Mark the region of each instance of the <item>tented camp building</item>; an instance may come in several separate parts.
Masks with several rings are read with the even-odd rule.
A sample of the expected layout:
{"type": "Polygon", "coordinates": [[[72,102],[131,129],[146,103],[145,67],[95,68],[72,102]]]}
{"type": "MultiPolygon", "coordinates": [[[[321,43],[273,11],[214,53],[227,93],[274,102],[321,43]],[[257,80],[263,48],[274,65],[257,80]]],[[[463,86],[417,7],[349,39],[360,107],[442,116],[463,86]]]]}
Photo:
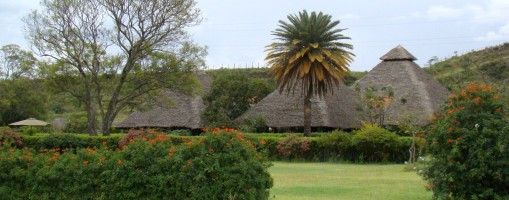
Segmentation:
{"type": "MultiPolygon", "coordinates": [[[[361,93],[362,102],[366,103],[365,99],[367,91],[371,91],[382,97],[387,98],[385,106],[384,125],[399,125],[403,123],[408,123],[416,125],[425,125],[429,123],[433,114],[440,109],[449,94],[448,90],[437,81],[428,73],[413,62],[417,59],[399,44],[379,59],[383,60],[377,65],[365,76],[351,86],[361,93]]],[[[364,110],[363,121],[369,121],[366,118],[366,110],[364,110]]]]}
{"type": "MultiPolygon", "coordinates": [[[[294,92],[287,93],[285,92],[281,93],[277,90],[273,92],[252,107],[236,120],[238,123],[244,121],[245,119],[261,117],[265,120],[266,126],[281,130],[288,129],[300,129],[303,127],[304,115],[304,96],[298,87],[294,92]]],[[[322,98],[316,97],[311,98],[312,106],[312,121],[311,126],[315,129],[348,129],[359,128],[361,124],[356,114],[355,107],[357,103],[356,96],[353,90],[352,90],[342,83],[338,87],[334,87],[333,94],[330,92],[322,98]]]]}
{"type": "MultiPolygon", "coordinates": [[[[131,114],[125,119],[114,126],[117,128],[125,129],[138,128],[155,128],[178,129],[187,129],[196,130],[201,129],[206,126],[206,121],[201,116],[201,114],[205,108],[201,95],[190,95],[170,90],[166,90],[160,96],[171,99],[171,103],[167,101],[163,103],[151,103],[145,106],[149,108],[145,110],[136,111],[131,114]]],[[[203,73],[195,75],[200,82],[205,93],[211,90],[212,77],[203,73]]]]}

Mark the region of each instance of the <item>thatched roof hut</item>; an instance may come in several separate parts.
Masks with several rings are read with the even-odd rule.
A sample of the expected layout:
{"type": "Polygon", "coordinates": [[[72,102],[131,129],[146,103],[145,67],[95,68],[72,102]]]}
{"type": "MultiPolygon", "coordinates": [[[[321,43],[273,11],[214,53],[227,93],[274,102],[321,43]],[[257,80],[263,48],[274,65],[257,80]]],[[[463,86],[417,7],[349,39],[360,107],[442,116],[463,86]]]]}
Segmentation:
{"type": "MultiPolygon", "coordinates": [[[[190,95],[168,90],[167,90],[161,94],[165,97],[170,98],[174,104],[170,105],[153,104],[149,105],[151,108],[145,111],[135,111],[126,118],[114,126],[118,128],[159,128],[178,129],[182,128],[193,129],[200,129],[204,127],[206,123],[204,119],[200,116],[205,107],[201,95],[190,95]]],[[[212,77],[202,73],[200,74],[196,74],[196,77],[200,82],[205,93],[211,90],[212,77]]]]}
{"type": "MultiPolygon", "coordinates": [[[[340,82],[340,86],[334,88],[334,94],[329,93],[322,98],[314,97],[311,99],[312,105],[312,121],[311,126],[317,128],[351,129],[360,127],[360,122],[357,117],[355,109],[357,98],[355,92],[340,82]]],[[[281,93],[277,90],[273,92],[252,107],[235,121],[241,122],[245,119],[257,117],[263,117],[267,126],[277,128],[299,128],[303,127],[304,115],[304,97],[300,89],[296,89],[294,93],[287,94],[286,92],[281,93]]]]}
{"type": "Polygon", "coordinates": [[[384,89],[391,88],[393,92],[393,98],[389,103],[385,117],[384,124],[393,125],[409,122],[416,125],[424,125],[429,123],[433,113],[439,110],[445,101],[448,95],[448,90],[437,81],[428,73],[413,62],[416,58],[400,45],[398,45],[380,58],[382,62],[375,66],[366,76],[359,80],[352,86],[361,92],[365,92],[368,87],[374,88],[381,96],[384,89]]]}

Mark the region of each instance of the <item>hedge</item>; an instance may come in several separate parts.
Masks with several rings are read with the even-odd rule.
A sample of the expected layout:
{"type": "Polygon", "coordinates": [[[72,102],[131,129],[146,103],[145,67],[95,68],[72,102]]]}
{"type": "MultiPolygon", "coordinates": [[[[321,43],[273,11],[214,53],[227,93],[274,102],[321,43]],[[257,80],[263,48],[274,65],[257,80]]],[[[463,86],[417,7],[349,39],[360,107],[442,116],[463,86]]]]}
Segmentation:
{"type": "MultiPolygon", "coordinates": [[[[382,139],[370,136],[362,138],[362,134],[348,133],[339,131],[335,131],[318,137],[297,137],[301,140],[298,144],[299,146],[303,142],[307,143],[309,150],[300,152],[297,147],[290,154],[286,155],[281,154],[281,143],[289,138],[297,136],[299,134],[286,134],[282,135],[278,134],[245,134],[246,137],[257,138],[267,144],[262,147],[258,147],[260,151],[266,151],[270,160],[285,160],[316,161],[320,162],[333,161],[342,161],[360,163],[370,162],[401,163],[407,160],[409,156],[408,149],[411,147],[412,137],[403,137],[391,136],[388,138],[382,139]],[[377,143],[383,145],[378,148],[374,147],[377,143]]],[[[76,137],[80,139],[80,144],[74,144],[74,147],[91,148],[101,146],[105,142],[110,149],[118,148],[119,140],[127,134],[114,134],[108,137],[100,136],[90,136],[82,134],[62,134],[67,139],[72,140],[76,137]]],[[[54,139],[52,143],[47,142],[48,138],[60,137],[60,134],[48,135],[43,135],[37,134],[33,136],[23,136],[23,146],[31,148],[39,149],[64,148],[56,143],[54,139]],[[52,146],[47,144],[53,144],[52,146]]],[[[169,141],[176,145],[189,141],[199,140],[203,136],[188,136],[166,135],[169,141]]]]}
{"type": "MultiPolygon", "coordinates": [[[[111,150],[103,142],[98,148],[76,148],[73,153],[61,149],[37,150],[30,148],[18,149],[0,142],[0,196],[4,199],[269,199],[269,190],[274,183],[267,170],[271,165],[264,155],[256,150],[257,146],[263,145],[259,141],[246,138],[240,133],[220,131],[217,135],[209,133],[195,141],[189,141],[179,145],[175,145],[164,135],[156,135],[132,140],[122,149],[111,150]]],[[[56,137],[68,137],[75,140],[72,136],[60,136],[56,137]]],[[[48,140],[61,141],[54,138],[48,140]]]]}

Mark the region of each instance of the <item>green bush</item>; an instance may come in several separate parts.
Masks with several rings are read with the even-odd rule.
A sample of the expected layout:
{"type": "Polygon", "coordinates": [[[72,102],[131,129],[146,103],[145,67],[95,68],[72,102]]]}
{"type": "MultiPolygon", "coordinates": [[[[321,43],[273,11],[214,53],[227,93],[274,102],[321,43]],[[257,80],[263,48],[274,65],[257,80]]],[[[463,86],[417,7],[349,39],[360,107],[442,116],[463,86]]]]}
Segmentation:
{"type": "Polygon", "coordinates": [[[75,134],[67,133],[54,133],[56,134],[51,134],[44,137],[40,139],[39,144],[40,142],[40,147],[46,149],[53,149],[57,148],[61,149],[74,148],[78,148],[83,147],[85,146],[82,139],[75,134]]]}
{"type": "Polygon", "coordinates": [[[398,137],[396,134],[376,125],[367,124],[359,130],[355,131],[352,139],[352,143],[357,152],[358,157],[357,159],[361,162],[387,162],[396,159],[393,157],[397,156],[399,144],[398,137]]]}
{"type": "Polygon", "coordinates": [[[508,123],[502,102],[491,87],[477,84],[470,84],[465,90],[450,96],[448,104],[443,111],[434,117],[431,129],[427,135],[428,144],[432,157],[427,170],[425,170],[424,177],[429,182],[428,188],[432,190],[435,198],[444,199],[509,199],[509,191],[507,187],[509,183],[509,134],[508,123]]]}
{"type": "Polygon", "coordinates": [[[185,142],[177,147],[166,137],[158,135],[155,139],[145,140],[141,137],[127,143],[123,149],[111,150],[104,145],[96,148],[78,148],[75,153],[63,153],[53,149],[42,151],[31,149],[15,149],[5,146],[0,146],[0,194],[3,199],[268,199],[273,182],[267,170],[270,164],[263,153],[256,151],[257,147],[265,145],[253,138],[246,138],[240,133],[234,132],[219,131],[215,134],[209,133],[202,137],[194,137],[198,140],[185,142]]]}
{"type": "Polygon", "coordinates": [[[87,133],[88,121],[87,116],[85,112],[79,112],[75,113],[72,113],[68,118],[67,122],[63,131],[67,133],[87,133]]]}
{"type": "Polygon", "coordinates": [[[322,149],[320,157],[320,161],[339,161],[354,160],[355,156],[353,152],[353,147],[352,134],[341,131],[333,131],[332,133],[324,135],[317,139],[318,147],[322,149]]]}

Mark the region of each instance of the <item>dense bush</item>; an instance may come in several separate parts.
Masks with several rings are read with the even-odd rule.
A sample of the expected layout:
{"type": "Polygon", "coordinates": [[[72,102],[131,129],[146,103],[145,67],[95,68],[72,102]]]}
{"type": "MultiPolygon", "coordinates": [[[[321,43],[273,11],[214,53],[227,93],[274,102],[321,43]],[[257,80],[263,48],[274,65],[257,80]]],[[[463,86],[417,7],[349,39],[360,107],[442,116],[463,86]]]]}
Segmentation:
{"type": "Polygon", "coordinates": [[[60,148],[58,149],[75,148],[83,147],[85,146],[81,138],[79,138],[76,134],[66,133],[54,133],[56,134],[51,134],[44,137],[39,141],[41,149],[42,148],[47,149],[51,149],[60,148]]]}
{"type": "Polygon", "coordinates": [[[293,135],[285,138],[279,141],[277,148],[279,155],[285,158],[292,159],[298,159],[303,158],[304,154],[308,151],[310,150],[310,141],[302,138],[295,135],[293,135]]]}
{"type": "Polygon", "coordinates": [[[8,146],[20,148],[23,146],[23,139],[14,132],[9,128],[0,128],[0,146],[6,145],[8,146]]]}
{"type": "Polygon", "coordinates": [[[429,168],[425,171],[424,176],[429,183],[428,188],[432,190],[435,198],[444,199],[509,199],[509,191],[507,187],[509,183],[509,134],[508,123],[501,100],[491,87],[477,84],[472,84],[457,94],[450,96],[448,104],[443,111],[435,116],[430,130],[427,136],[430,151],[433,157],[429,164],[429,168]]]}
{"type": "Polygon", "coordinates": [[[229,129],[214,131],[195,141],[187,141],[178,146],[172,144],[168,138],[159,134],[154,139],[144,140],[142,136],[129,141],[124,148],[113,150],[104,145],[97,148],[78,148],[76,153],[62,152],[52,149],[41,151],[26,149],[14,149],[5,145],[0,147],[0,194],[3,199],[268,199],[269,190],[272,186],[272,179],[266,170],[270,165],[265,156],[255,149],[265,144],[254,139],[245,138],[241,133],[229,129]]]}
{"type": "Polygon", "coordinates": [[[346,132],[338,131],[333,131],[332,133],[324,135],[317,139],[317,142],[320,149],[322,149],[320,157],[321,161],[325,161],[327,160],[332,161],[336,161],[355,160],[356,159],[353,151],[352,134],[346,132]]]}
{"type": "Polygon", "coordinates": [[[398,141],[398,137],[396,134],[376,125],[366,124],[361,129],[353,132],[352,143],[357,152],[358,160],[362,162],[366,161],[369,162],[387,162],[396,159],[392,158],[398,156],[398,149],[399,145],[398,141]]]}

